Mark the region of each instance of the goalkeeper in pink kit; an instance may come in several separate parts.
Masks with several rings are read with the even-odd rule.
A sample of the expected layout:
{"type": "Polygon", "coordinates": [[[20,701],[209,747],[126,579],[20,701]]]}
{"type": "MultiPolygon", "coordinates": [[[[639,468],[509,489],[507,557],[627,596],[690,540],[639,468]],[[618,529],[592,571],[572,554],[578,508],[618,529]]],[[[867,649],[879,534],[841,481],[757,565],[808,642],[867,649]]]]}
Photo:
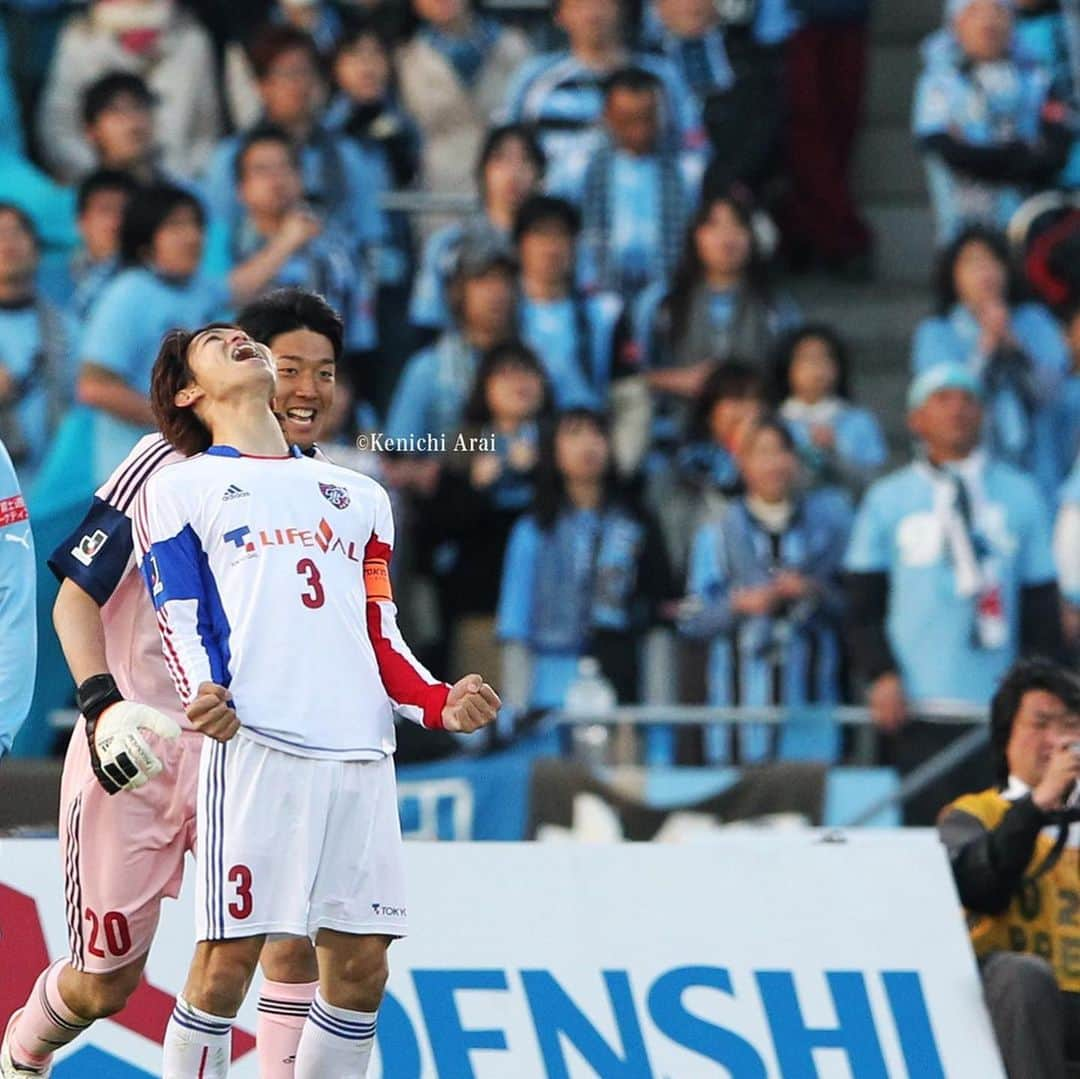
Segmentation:
{"type": "Polygon", "coordinates": [[[295,1064],[297,1079],[348,1079],[365,1075],[374,1037],[377,1007],[387,975],[386,946],[408,929],[392,758],[395,714],[435,728],[468,733],[494,720],[500,699],[479,675],[469,675],[452,687],[432,677],[412,655],[398,632],[388,573],[394,539],[389,497],[375,481],[289,448],[271,409],[276,376],[269,352],[241,332],[210,328],[194,335],[184,349],[162,351],[154,370],[151,398],[161,428],[175,445],[201,440],[206,451],[158,472],[145,487],[135,506],[136,545],[157,614],[167,664],[189,718],[233,726],[235,738],[206,744],[201,758],[198,801],[197,948],[188,980],[166,1031],[165,1079],[214,1079],[228,1072],[231,1027],[267,935],[313,936],[318,955],[319,985],[301,1036],[295,1064]]]}

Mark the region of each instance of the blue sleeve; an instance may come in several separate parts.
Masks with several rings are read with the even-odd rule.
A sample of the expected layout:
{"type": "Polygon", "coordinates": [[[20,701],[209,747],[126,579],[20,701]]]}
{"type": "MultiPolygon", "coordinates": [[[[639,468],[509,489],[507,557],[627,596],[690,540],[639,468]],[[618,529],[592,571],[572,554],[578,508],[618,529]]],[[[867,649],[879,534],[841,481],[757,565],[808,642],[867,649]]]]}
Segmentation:
{"type": "Polygon", "coordinates": [[[953,132],[951,93],[954,77],[950,71],[935,70],[923,72],[916,85],[913,113],[913,133],[916,138],[924,138],[937,134],[947,134],[953,132]]]}
{"type": "Polygon", "coordinates": [[[52,248],[74,248],[80,240],[76,225],[76,189],[58,185],[31,163],[8,147],[0,146],[0,189],[4,199],[17,205],[32,217],[42,244],[52,248]]]}
{"type": "Polygon", "coordinates": [[[1052,523],[1045,501],[1034,484],[1024,478],[1021,496],[1021,514],[1025,524],[1021,538],[1021,547],[1018,560],[1018,571],[1021,584],[1025,586],[1045,584],[1056,580],[1056,569],[1053,558],[1052,541],[1052,523]]]}
{"type": "Polygon", "coordinates": [[[233,166],[237,145],[235,137],[229,137],[218,144],[207,165],[200,186],[204,199],[210,210],[211,217],[226,222],[231,218],[236,207],[235,186],[233,166]]]}
{"type": "Polygon", "coordinates": [[[504,558],[502,578],[496,615],[496,636],[498,640],[528,642],[532,635],[532,611],[536,557],[540,540],[538,528],[530,516],[518,520],[512,529],[504,558]]]}
{"type": "Polygon", "coordinates": [[[215,218],[210,221],[207,227],[201,271],[206,276],[227,279],[234,267],[232,254],[230,248],[230,234],[228,226],[224,221],[215,218]]]}
{"type": "Polygon", "coordinates": [[[380,197],[390,186],[387,172],[378,159],[343,139],[338,139],[337,144],[343,156],[349,179],[353,212],[353,225],[357,241],[363,246],[377,247],[387,239],[389,232],[386,216],[380,207],[380,197]]]}
{"type": "Polygon", "coordinates": [[[737,620],[730,604],[730,581],[728,568],[723,557],[724,544],[723,521],[706,524],[700,527],[693,538],[688,565],[687,596],[678,622],[680,631],[688,637],[703,639],[730,632],[737,620]]]}
{"type": "Polygon", "coordinates": [[[114,372],[130,384],[136,372],[142,370],[144,359],[139,353],[142,345],[140,326],[141,311],[134,279],[127,274],[123,274],[108,285],[93,308],[84,330],[80,352],[81,359],[114,372]]]}
{"type": "Polygon", "coordinates": [[[27,511],[10,458],[5,447],[0,442],[0,758],[10,751],[15,736],[28,715],[33,694],[37,659],[36,580],[34,545],[27,511]]]}
{"type": "Polygon", "coordinates": [[[938,364],[949,361],[966,363],[968,357],[961,355],[957,347],[956,338],[943,318],[930,318],[922,321],[916,329],[912,350],[912,372],[916,375],[938,364]]]}
{"type": "Polygon", "coordinates": [[[430,373],[429,352],[422,352],[411,359],[405,368],[396,387],[388,411],[386,423],[386,435],[392,439],[406,438],[411,435],[420,435],[427,432],[429,407],[432,394],[435,388],[430,373]]]}
{"type": "Polygon", "coordinates": [[[48,565],[58,580],[70,579],[101,606],[109,599],[124,576],[133,548],[133,541],[130,517],[96,496],[90,508],[78,527],[57,546],[48,560],[48,565]]]}
{"type": "Polygon", "coordinates": [[[868,491],[856,515],[844,561],[844,567],[848,572],[861,573],[887,572],[891,569],[893,557],[893,524],[888,508],[888,495],[880,485],[874,485],[868,491]]]}
{"type": "Polygon", "coordinates": [[[445,271],[448,252],[458,231],[456,226],[447,226],[431,235],[424,247],[420,266],[416,275],[409,314],[411,324],[420,328],[441,330],[447,328],[451,322],[446,293],[445,271]]]}
{"type": "MultiPolygon", "coordinates": [[[[548,56],[537,56],[525,61],[511,79],[505,95],[506,107],[505,114],[507,123],[520,122],[526,119],[523,113],[526,94],[533,82],[536,75],[548,62],[548,56]]],[[[528,119],[536,120],[534,116],[528,119]]]]}
{"type": "Polygon", "coordinates": [[[1020,344],[1027,352],[1036,366],[1041,396],[1048,401],[1054,398],[1062,380],[1070,365],[1067,345],[1060,327],[1051,314],[1039,305],[1029,304],[1020,309],[1016,316],[1016,329],[1020,344]]]}
{"type": "Polygon", "coordinates": [[[879,423],[874,415],[863,409],[855,409],[845,414],[837,433],[837,451],[860,470],[874,470],[883,466],[887,459],[887,450],[879,423]]]}
{"type": "Polygon", "coordinates": [[[772,46],[781,44],[793,33],[798,24],[797,18],[788,0],[760,0],[753,28],[754,37],[759,45],[772,46]]]}

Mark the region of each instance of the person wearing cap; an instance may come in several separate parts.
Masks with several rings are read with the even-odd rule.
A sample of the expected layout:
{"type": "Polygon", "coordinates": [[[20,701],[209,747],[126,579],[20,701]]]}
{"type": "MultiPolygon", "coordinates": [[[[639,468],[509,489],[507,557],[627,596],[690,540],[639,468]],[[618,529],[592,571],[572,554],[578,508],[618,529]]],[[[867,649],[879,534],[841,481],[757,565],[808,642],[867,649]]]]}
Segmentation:
{"type": "Polygon", "coordinates": [[[399,449],[408,449],[410,439],[416,439],[417,452],[425,452],[436,447],[420,440],[448,436],[460,428],[465,404],[476,374],[481,353],[514,336],[514,306],[517,264],[503,245],[482,241],[462,247],[449,286],[449,300],[454,322],[431,346],[417,353],[407,362],[391,401],[383,434],[399,449]]]}
{"type": "Polygon", "coordinates": [[[913,120],[914,136],[925,158],[939,241],[948,242],[965,223],[973,221],[1004,227],[1026,195],[1050,183],[1067,159],[1071,140],[1064,104],[1051,95],[1051,73],[1030,60],[1015,46],[1012,7],[1007,0],[946,0],[946,28],[930,36],[923,45],[924,69],[917,84],[913,120]]]}
{"type": "Polygon", "coordinates": [[[1037,303],[1023,301],[1022,285],[1013,270],[1005,235],[981,225],[968,225],[940,253],[935,275],[936,313],[919,324],[913,339],[912,366],[915,376],[944,361],[959,363],[977,376],[984,395],[984,443],[996,457],[1034,475],[1049,505],[1073,458],[1067,450],[1062,385],[1070,363],[1063,331],[1049,310],[1037,303]]]}
{"type": "Polygon", "coordinates": [[[1080,683],[1072,673],[1045,660],[1020,661],[1008,671],[989,705],[994,783],[979,792],[964,795],[947,805],[938,819],[938,832],[947,850],[959,897],[965,909],[972,943],[978,959],[986,1000],[1008,1079],[1065,1079],[1068,1064],[1080,1064],[1080,874],[1075,829],[1066,829],[1063,812],[1076,808],[1080,763],[1080,683]]]}
{"type": "MultiPolygon", "coordinates": [[[[918,721],[919,711],[966,710],[986,706],[992,687],[1020,654],[1056,655],[1060,646],[1059,613],[1048,516],[1044,500],[1032,480],[980,447],[983,412],[979,382],[966,367],[946,362],[927,369],[914,380],[907,395],[908,426],[921,445],[917,460],[871,485],[858,511],[846,557],[848,604],[846,628],[853,671],[867,689],[867,701],[875,724],[884,736],[883,756],[905,773],[953,740],[957,729],[918,721]]],[[[928,824],[962,779],[955,771],[908,803],[908,822],[928,824]]]]}
{"type": "Polygon", "coordinates": [[[80,109],[86,87],[113,71],[141,76],[154,96],[155,127],[162,154],[162,164],[178,175],[191,178],[206,161],[221,130],[222,120],[212,43],[206,30],[184,5],[173,0],[95,0],[85,13],[73,14],[63,28],[55,49],[37,117],[38,142],[46,165],[59,180],[72,183],[94,167],[94,153],[82,130],[80,109]]]}

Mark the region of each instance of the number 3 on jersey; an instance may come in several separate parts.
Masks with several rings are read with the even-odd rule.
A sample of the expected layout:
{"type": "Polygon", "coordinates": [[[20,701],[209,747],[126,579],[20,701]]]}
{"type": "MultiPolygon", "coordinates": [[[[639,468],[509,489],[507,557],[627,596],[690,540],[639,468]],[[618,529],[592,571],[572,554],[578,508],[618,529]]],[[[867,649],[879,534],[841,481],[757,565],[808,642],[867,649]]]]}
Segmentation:
{"type": "Polygon", "coordinates": [[[235,889],[234,897],[228,906],[228,912],[231,917],[237,920],[244,920],[250,916],[253,909],[252,882],[252,874],[250,868],[243,864],[236,864],[229,869],[227,879],[235,889]]]}
{"type": "Polygon", "coordinates": [[[321,575],[315,563],[310,558],[303,558],[296,564],[296,572],[305,577],[309,590],[301,594],[301,600],[306,608],[315,609],[322,607],[325,601],[325,593],[321,581],[321,575]]]}

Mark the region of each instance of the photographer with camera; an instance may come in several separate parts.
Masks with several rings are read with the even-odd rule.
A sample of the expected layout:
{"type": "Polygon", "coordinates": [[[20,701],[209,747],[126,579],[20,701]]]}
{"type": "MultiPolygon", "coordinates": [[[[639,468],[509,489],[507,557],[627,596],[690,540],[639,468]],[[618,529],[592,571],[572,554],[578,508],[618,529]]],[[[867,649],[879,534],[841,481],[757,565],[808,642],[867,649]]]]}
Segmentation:
{"type": "Polygon", "coordinates": [[[942,811],[937,827],[947,850],[978,960],[986,999],[1009,1079],[1065,1079],[1067,1065],[1080,1065],[1080,855],[1076,825],[1080,818],[1080,679],[1045,659],[1018,661],[1003,678],[991,702],[991,740],[998,785],[955,800],[942,811]]]}

